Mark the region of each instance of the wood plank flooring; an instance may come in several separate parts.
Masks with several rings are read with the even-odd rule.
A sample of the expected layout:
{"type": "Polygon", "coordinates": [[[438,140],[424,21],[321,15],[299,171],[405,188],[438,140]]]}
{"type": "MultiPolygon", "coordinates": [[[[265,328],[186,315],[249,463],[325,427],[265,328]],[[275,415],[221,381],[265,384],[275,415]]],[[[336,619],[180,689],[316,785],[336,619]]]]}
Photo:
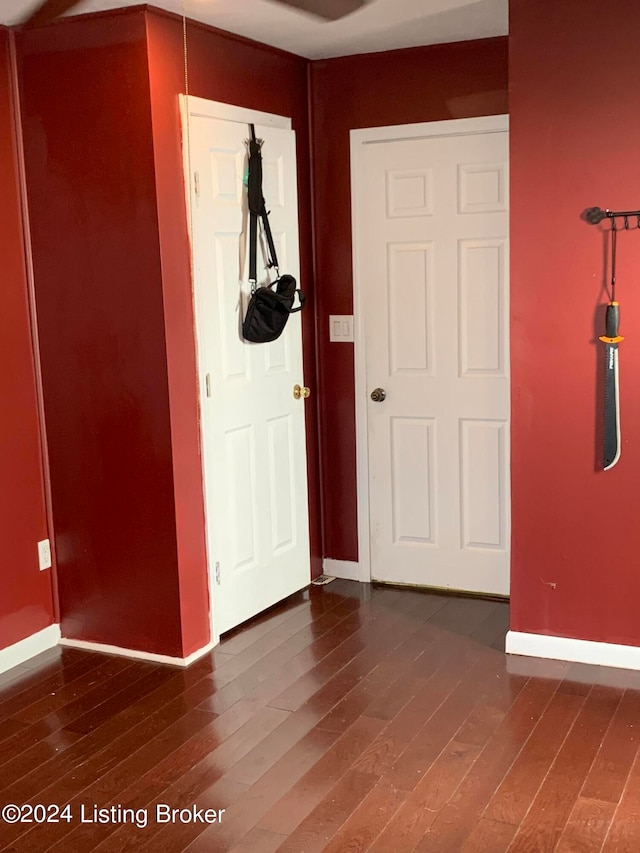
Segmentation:
{"type": "Polygon", "coordinates": [[[503,655],[508,604],[336,581],[300,594],[224,638],[218,649],[186,670],[67,649],[55,649],[0,677],[0,807],[17,805],[31,822],[12,822],[11,808],[0,822],[0,850],[21,853],[138,853],[218,853],[361,853],[424,853],[547,853],[637,853],[640,849],[640,673],[503,655]],[[69,807],[54,823],[55,808],[69,807]],[[171,817],[167,809],[191,809],[171,817]]]}

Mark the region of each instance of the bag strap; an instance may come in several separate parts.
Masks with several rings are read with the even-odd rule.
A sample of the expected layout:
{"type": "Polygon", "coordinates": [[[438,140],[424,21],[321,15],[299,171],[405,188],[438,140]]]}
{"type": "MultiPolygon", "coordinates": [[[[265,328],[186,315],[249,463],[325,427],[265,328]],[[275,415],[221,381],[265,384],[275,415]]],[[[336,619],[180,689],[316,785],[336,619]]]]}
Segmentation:
{"type": "Polygon", "coordinates": [[[276,251],[265,202],[262,192],[262,157],[261,152],[262,142],[256,139],[254,124],[250,124],[249,156],[248,195],[250,219],[249,252],[249,280],[252,294],[257,288],[257,242],[258,218],[261,219],[268,249],[268,268],[274,268],[279,277],[279,266],[276,251]]]}
{"type": "Polygon", "coordinates": [[[306,301],[306,294],[301,290],[299,289],[295,291],[298,295],[299,302],[299,306],[295,308],[290,309],[288,313],[297,313],[303,309],[306,301]]]}
{"type": "Polygon", "coordinates": [[[260,148],[255,137],[255,127],[250,124],[251,137],[248,143],[249,152],[248,189],[248,202],[250,218],[249,253],[249,281],[252,295],[255,291],[257,282],[257,222],[259,203],[261,196],[262,179],[261,170],[261,157],[260,148]]]}

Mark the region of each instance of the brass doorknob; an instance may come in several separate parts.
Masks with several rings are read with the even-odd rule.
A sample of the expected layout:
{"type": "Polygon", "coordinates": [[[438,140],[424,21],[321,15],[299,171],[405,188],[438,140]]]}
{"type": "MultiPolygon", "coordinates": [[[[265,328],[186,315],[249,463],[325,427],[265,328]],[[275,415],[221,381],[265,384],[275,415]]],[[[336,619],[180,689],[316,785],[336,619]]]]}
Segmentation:
{"type": "Polygon", "coordinates": [[[386,393],[384,389],[380,388],[375,388],[371,393],[371,397],[372,401],[377,402],[383,402],[386,397],[386,393]]]}
{"type": "Polygon", "coordinates": [[[295,399],[305,398],[304,399],[309,397],[311,393],[310,388],[305,386],[301,386],[296,384],[293,390],[293,395],[295,399]]]}

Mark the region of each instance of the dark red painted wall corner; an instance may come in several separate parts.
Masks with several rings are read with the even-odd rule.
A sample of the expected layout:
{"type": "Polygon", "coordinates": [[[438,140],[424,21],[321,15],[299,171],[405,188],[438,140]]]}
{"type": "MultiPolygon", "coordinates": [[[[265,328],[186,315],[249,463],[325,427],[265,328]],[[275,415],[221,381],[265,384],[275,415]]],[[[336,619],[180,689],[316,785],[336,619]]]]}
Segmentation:
{"type": "Polygon", "coordinates": [[[0,650],[17,642],[54,623],[51,571],[39,572],[37,542],[48,537],[44,496],[43,475],[33,353],[32,349],[16,152],[14,115],[8,45],[9,34],[5,28],[0,28],[0,199],[0,245],[2,249],[2,285],[0,289],[0,340],[2,344],[2,365],[0,372],[0,539],[2,546],[0,565],[0,650]]]}
{"type": "Polygon", "coordinates": [[[170,413],[147,52],[144,10],[76,18],[19,34],[25,150],[57,554],[62,636],[174,656],[183,655],[170,413]]]}
{"type": "Polygon", "coordinates": [[[624,644],[640,645],[637,494],[640,471],[640,396],[636,391],[640,369],[640,232],[622,233],[618,243],[618,295],[622,311],[621,333],[627,337],[620,347],[622,454],[619,464],[608,472],[601,471],[603,346],[596,340],[604,329],[605,237],[599,228],[587,225],[579,216],[590,205],[618,209],[640,209],[640,174],[637,141],[640,135],[638,39],[640,7],[636,0],[619,0],[604,4],[596,0],[510,0],[511,211],[512,509],[512,578],[511,623],[512,630],[624,644]]]}
{"type": "Polygon", "coordinates": [[[321,423],[321,470],[324,526],[323,533],[324,557],[354,561],[358,560],[354,365],[352,345],[329,343],[329,314],[352,314],[352,270],[350,181],[350,129],[508,113],[508,47],[506,37],[316,61],[311,64],[311,90],[313,129],[312,146],[314,177],[314,227],[317,298],[318,358],[321,423]]]}
{"type": "Polygon", "coordinates": [[[175,74],[179,81],[184,79],[184,53],[157,37],[153,22],[156,16],[146,16],[146,22],[156,189],[162,280],[168,384],[172,440],[175,513],[180,573],[180,599],[183,651],[186,656],[204,645],[203,638],[210,635],[209,599],[201,454],[200,450],[199,413],[194,319],[185,197],[182,180],[182,157],[178,94],[169,84],[175,74]]]}
{"type": "MultiPolygon", "coordinates": [[[[139,8],[70,19],[19,35],[24,130],[45,404],[47,418],[63,636],[175,656],[188,656],[210,640],[193,316],[182,170],[178,93],[184,91],[182,26],[176,17],[139,8]]],[[[191,93],[291,116],[299,136],[301,276],[313,303],[307,61],[205,27],[189,25],[191,93]],[[257,85],[256,69],[271,85],[257,85]]],[[[321,572],[316,410],[310,405],[308,427],[312,560],[314,575],[321,572]]],[[[306,377],[315,375],[314,314],[309,310],[303,323],[306,377]]]]}

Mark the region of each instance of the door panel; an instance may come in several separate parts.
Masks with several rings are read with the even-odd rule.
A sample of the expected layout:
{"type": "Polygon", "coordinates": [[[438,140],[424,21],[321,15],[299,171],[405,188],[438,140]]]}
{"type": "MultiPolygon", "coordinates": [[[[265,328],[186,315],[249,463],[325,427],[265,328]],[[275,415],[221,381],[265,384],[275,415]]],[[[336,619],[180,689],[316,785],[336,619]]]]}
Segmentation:
{"type": "Polygon", "coordinates": [[[393,504],[393,539],[395,543],[410,542],[416,544],[433,544],[436,527],[434,515],[435,444],[434,419],[391,417],[391,492],[393,504]]]}
{"type": "Polygon", "coordinates": [[[490,132],[371,141],[363,145],[359,164],[356,231],[359,275],[364,292],[367,393],[380,386],[387,392],[384,402],[367,401],[371,569],[373,579],[503,594],[509,589],[509,480],[508,211],[508,133],[490,132]]]}

